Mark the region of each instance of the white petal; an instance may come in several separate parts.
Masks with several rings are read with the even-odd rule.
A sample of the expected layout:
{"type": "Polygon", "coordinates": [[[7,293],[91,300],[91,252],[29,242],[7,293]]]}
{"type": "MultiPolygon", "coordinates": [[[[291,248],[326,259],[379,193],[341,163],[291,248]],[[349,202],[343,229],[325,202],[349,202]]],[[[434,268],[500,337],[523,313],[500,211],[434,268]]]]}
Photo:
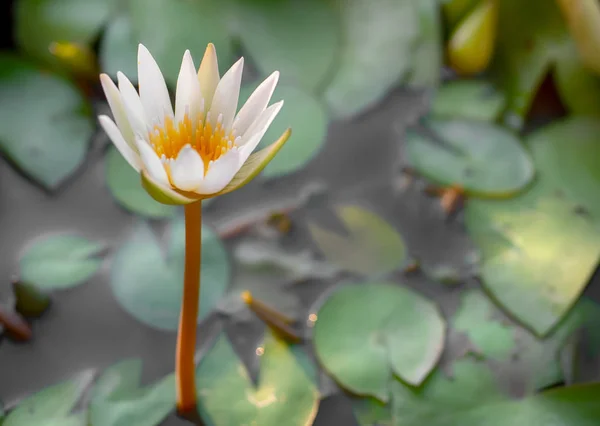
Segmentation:
{"type": "Polygon", "coordinates": [[[210,108],[214,94],[220,79],[217,56],[215,48],[213,44],[209,42],[198,71],[198,78],[202,94],[205,104],[205,108],[208,112],[210,108]]]}
{"type": "Polygon", "coordinates": [[[130,124],[136,138],[147,138],[148,130],[142,104],[136,90],[130,81],[121,71],[117,73],[119,89],[121,95],[121,99],[130,124]]]}
{"type": "Polygon", "coordinates": [[[217,87],[212,102],[210,109],[210,123],[214,128],[220,115],[222,115],[222,125],[226,132],[231,128],[237,108],[244,60],[241,57],[224,75],[217,87]]]}
{"type": "Polygon", "coordinates": [[[250,127],[246,132],[242,139],[240,146],[240,151],[242,155],[242,162],[245,162],[246,160],[259,143],[267,130],[283,106],[284,101],[282,100],[268,107],[250,127]]]}
{"type": "Polygon", "coordinates": [[[223,189],[232,179],[239,170],[242,164],[241,160],[240,153],[235,147],[215,161],[210,163],[207,173],[200,185],[194,192],[201,194],[213,194],[223,189]]]}
{"type": "Polygon", "coordinates": [[[150,145],[144,140],[137,139],[136,141],[143,165],[144,170],[157,182],[163,185],[170,186],[170,183],[165,169],[160,159],[150,145]]]}
{"type": "Polygon", "coordinates": [[[165,116],[173,116],[173,112],[168,90],[163,76],[156,62],[146,47],[140,44],[138,48],[138,77],[140,98],[146,114],[146,119],[151,125],[158,124],[163,125],[165,116]]]}
{"type": "Polygon", "coordinates": [[[197,122],[198,114],[204,111],[200,110],[202,101],[199,82],[196,74],[196,70],[189,49],[184,54],[177,82],[175,116],[175,123],[182,121],[187,112],[194,128],[197,122]]]}
{"type": "Polygon", "coordinates": [[[110,77],[106,74],[101,74],[100,79],[103,89],[114,118],[122,136],[132,149],[137,152],[137,148],[135,144],[135,137],[125,111],[120,92],[119,90],[110,77]]]}
{"type": "Polygon", "coordinates": [[[118,150],[128,163],[138,172],[142,169],[142,162],[140,156],[128,144],[123,137],[116,124],[106,115],[99,116],[99,121],[103,128],[118,150]]]}
{"type": "Polygon", "coordinates": [[[258,86],[242,107],[234,120],[233,127],[236,135],[243,135],[249,127],[260,115],[268,105],[278,81],[279,76],[279,72],[275,71],[258,86]]]}
{"type": "Polygon", "coordinates": [[[189,145],[185,145],[180,151],[175,161],[171,163],[171,176],[174,186],[179,189],[186,191],[193,191],[200,186],[204,177],[204,165],[201,156],[189,145]]]}

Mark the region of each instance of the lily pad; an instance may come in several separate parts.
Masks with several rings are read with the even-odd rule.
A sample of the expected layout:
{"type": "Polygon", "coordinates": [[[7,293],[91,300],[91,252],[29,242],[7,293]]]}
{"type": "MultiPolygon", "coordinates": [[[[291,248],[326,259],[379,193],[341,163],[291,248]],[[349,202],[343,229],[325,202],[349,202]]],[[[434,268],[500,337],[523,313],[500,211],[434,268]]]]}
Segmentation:
{"type": "Polygon", "coordinates": [[[51,236],[37,242],[25,251],[20,260],[19,264],[21,280],[34,285],[39,289],[46,290],[66,289],[80,284],[86,281],[96,272],[104,261],[96,256],[105,249],[105,245],[84,238],[79,236],[66,234],[51,236]]]}
{"type": "Polygon", "coordinates": [[[54,189],[76,170],[83,161],[94,129],[86,101],[71,83],[54,75],[44,73],[18,58],[6,55],[0,55],[0,149],[28,175],[48,189],[54,189]]]}
{"type": "Polygon", "coordinates": [[[527,192],[511,200],[470,200],[465,211],[467,229],[482,253],[483,261],[481,272],[484,284],[502,306],[540,336],[547,334],[569,310],[581,293],[595,269],[600,258],[600,204],[596,196],[600,175],[600,140],[600,126],[592,120],[572,119],[551,125],[533,134],[529,139],[539,178],[527,192]]]}
{"type": "Polygon", "coordinates": [[[437,363],[444,347],[445,329],[444,321],[437,307],[430,301],[406,288],[397,285],[382,283],[369,283],[361,285],[349,285],[334,293],[319,310],[314,330],[314,342],[316,354],[323,367],[345,388],[357,394],[372,396],[384,402],[388,402],[390,386],[396,375],[412,385],[420,385],[437,363]]]}
{"type": "Polygon", "coordinates": [[[68,426],[81,424],[75,422],[78,418],[69,415],[75,407],[83,393],[90,384],[93,378],[93,372],[89,371],[85,371],[78,374],[71,379],[49,387],[36,393],[19,403],[15,409],[9,412],[1,426],[25,426],[38,425],[49,426],[68,425],[68,426]]]}
{"type": "Polygon", "coordinates": [[[27,54],[50,64],[58,64],[57,59],[52,56],[50,49],[53,42],[67,42],[91,45],[109,18],[115,7],[115,0],[19,0],[15,5],[16,39],[18,44],[27,54]]]}
{"type": "Polygon", "coordinates": [[[304,426],[312,424],[319,405],[319,393],[314,383],[299,363],[287,344],[268,332],[265,337],[263,354],[260,361],[260,373],[257,386],[253,385],[248,373],[225,335],[221,334],[210,351],[204,356],[197,370],[199,412],[206,423],[218,426],[240,425],[244,424],[304,426]]]}
{"type": "Polygon", "coordinates": [[[535,95],[545,76],[553,62],[562,52],[562,46],[569,37],[564,21],[555,2],[548,2],[544,0],[532,0],[525,2],[518,0],[504,0],[499,3],[499,16],[496,66],[496,73],[503,82],[508,102],[508,112],[506,120],[510,125],[519,128],[523,123],[523,119],[528,111],[535,95]]]}
{"type": "Polygon", "coordinates": [[[167,82],[174,88],[176,83],[183,55],[186,49],[189,49],[197,67],[209,42],[214,43],[218,53],[219,63],[222,73],[233,63],[233,50],[227,26],[227,6],[222,3],[209,0],[181,1],[161,0],[129,0],[129,9],[134,31],[134,40],[141,42],[148,48],[158,63],[167,82]]]}
{"type": "MultiPolygon", "coordinates": [[[[177,328],[183,290],[183,279],[185,247],[185,226],[183,218],[177,217],[171,221],[169,242],[167,256],[163,255],[157,240],[148,224],[144,222],[138,224],[132,235],[121,247],[113,260],[111,279],[111,287],[117,300],[126,311],[146,325],[163,330],[173,330],[177,328]]],[[[230,266],[227,254],[222,243],[209,227],[202,226],[202,256],[200,310],[198,320],[202,321],[223,295],[229,282],[230,266]]]]}
{"type": "Polygon", "coordinates": [[[436,87],[440,81],[443,64],[444,49],[443,44],[442,23],[440,17],[438,0],[420,0],[416,5],[419,21],[419,35],[412,52],[412,68],[410,73],[409,84],[418,87],[436,87]]]}
{"type": "Polygon", "coordinates": [[[397,84],[410,68],[411,51],[418,34],[419,23],[414,2],[407,0],[382,0],[375,3],[369,0],[350,0],[343,3],[341,14],[343,32],[342,49],[337,70],[325,91],[324,98],[337,117],[345,117],[353,115],[371,106],[382,98],[393,85],[397,84]]]}
{"type": "Polygon", "coordinates": [[[407,252],[405,244],[400,234],[388,223],[380,217],[373,213],[356,206],[338,206],[335,211],[348,231],[348,235],[341,235],[323,228],[314,224],[308,224],[313,239],[327,260],[342,269],[370,277],[383,276],[404,265],[407,257],[407,252]]]}
{"type": "Polygon", "coordinates": [[[116,78],[118,70],[122,72],[132,81],[137,81],[137,57],[138,41],[134,32],[130,15],[126,13],[122,13],[109,21],[99,47],[99,60],[102,71],[116,78]]]}
{"type": "Polygon", "coordinates": [[[118,203],[128,210],[146,217],[158,219],[159,218],[172,217],[176,210],[174,206],[162,204],[156,201],[145,191],[140,182],[140,176],[129,164],[118,151],[117,149],[111,146],[106,156],[106,179],[107,185],[111,193],[118,203]]]}
{"type": "Polygon", "coordinates": [[[332,3],[319,0],[305,0],[301,2],[289,1],[266,1],[236,2],[237,9],[240,41],[262,74],[266,75],[278,69],[284,80],[312,90],[322,84],[335,64],[338,56],[340,23],[332,3]]]}
{"type": "MultiPolygon", "coordinates": [[[[326,140],[328,124],[328,118],[324,107],[315,97],[305,90],[296,87],[283,85],[276,88],[272,97],[273,101],[284,100],[284,106],[263,137],[256,151],[267,147],[279,138],[287,128],[292,128],[292,135],[290,139],[266,167],[263,172],[264,177],[271,178],[294,172],[302,168],[319,153],[326,140]]],[[[251,84],[242,88],[240,95],[239,105],[243,105],[256,87],[256,84],[251,84]]]]}
{"type": "Polygon", "coordinates": [[[90,426],[157,426],[175,407],[176,400],[175,387],[175,374],[168,375],[151,386],[140,388],[141,369],[142,365],[140,359],[127,359],[107,368],[99,378],[94,388],[89,410],[90,426]]]}
{"type": "Polygon", "coordinates": [[[483,294],[477,290],[471,290],[463,293],[460,307],[455,315],[453,321],[453,327],[457,330],[466,333],[470,341],[483,356],[500,361],[508,361],[514,350],[516,345],[513,328],[501,322],[497,319],[493,318],[494,308],[491,301],[483,294]]]}
{"type": "Polygon", "coordinates": [[[491,84],[485,81],[469,80],[457,80],[443,85],[438,91],[433,101],[431,113],[434,117],[447,118],[460,118],[470,120],[495,121],[500,115],[505,105],[505,99],[504,94],[500,92],[491,84]]]}
{"type": "Polygon", "coordinates": [[[507,130],[492,124],[478,121],[430,119],[427,124],[433,135],[428,135],[412,131],[407,134],[406,147],[409,162],[419,173],[441,185],[448,186],[458,186],[471,194],[489,196],[508,196],[518,191],[530,182],[534,174],[534,168],[527,151],[522,147],[518,138],[507,130]],[[431,140],[431,136],[437,136],[444,144],[431,140]]]}

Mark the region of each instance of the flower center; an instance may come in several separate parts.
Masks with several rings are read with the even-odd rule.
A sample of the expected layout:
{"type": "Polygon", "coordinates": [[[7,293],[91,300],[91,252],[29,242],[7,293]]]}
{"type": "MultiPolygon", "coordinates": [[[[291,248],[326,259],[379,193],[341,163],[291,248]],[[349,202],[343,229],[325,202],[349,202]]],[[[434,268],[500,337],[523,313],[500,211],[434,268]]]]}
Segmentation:
{"type": "Polygon", "coordinates": [[[234,145],[235,137],[233,132],[226,133],[221,124],[221,120],[218,120],[217,124],[214,128],[208,121],[198,120],[195,130],[187,113],[184,118],[176,126],[172,117],[166,117],[164,126],[156,125],[149,135],[150,144],[158,156],[163,160],[174,160],[182,148],[188,144],[199,153],[203,161],[206,174],[210,162],[215,161],[231,149],[234,145]]]}

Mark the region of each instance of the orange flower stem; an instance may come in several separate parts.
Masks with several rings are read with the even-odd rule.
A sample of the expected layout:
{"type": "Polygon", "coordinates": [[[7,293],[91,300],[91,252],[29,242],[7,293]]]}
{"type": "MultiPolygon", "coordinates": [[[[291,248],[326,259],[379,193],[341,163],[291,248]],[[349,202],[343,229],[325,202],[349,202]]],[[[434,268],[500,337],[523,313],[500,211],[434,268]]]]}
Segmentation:
{"type": "Polygon", "coordinates": [[[196,346],[197,321],[199,306],[200,284],[201,248],[201,216],[202,212],[201,201],[185,205],[185,261],[183,298],[178,333],[176,356],[176,366],[177,408],[179,414],[184,418],[196,417],[196,400],[195,367],[194,361],[196,346]]]}

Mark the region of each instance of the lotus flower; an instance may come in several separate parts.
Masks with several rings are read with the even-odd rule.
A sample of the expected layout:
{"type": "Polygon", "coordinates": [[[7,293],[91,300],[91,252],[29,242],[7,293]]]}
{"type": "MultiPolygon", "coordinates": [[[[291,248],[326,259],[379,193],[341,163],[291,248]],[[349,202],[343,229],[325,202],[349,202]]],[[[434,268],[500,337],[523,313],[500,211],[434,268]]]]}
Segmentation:
{"type": "Polygon", "coordinates": [[[175,108],[173,109],[165,81],[158,65],[146,47],[140,44],[138,51],[138,72],[139,94],[124,73],[118,72],[118,88],[107,74],[101,74],[100,79],[115,121],[104,115],[99,117],[100,123],[116,147],[132,167],[141,174],[142,184],[153,198],[165,204],[186,204],[232,191],[247,183],[261,171],[288,139],[290,133],[289,129],[271,146],[251,155],[283,105],[283,100],[268,106],[279,77],[277,70],[261,83],[236,115],[243,67],[242,57],[220,78],[216,52],[213,45],[209,43],[198,71],[188,50],[184,54],[176,86],[175,108]]]}

